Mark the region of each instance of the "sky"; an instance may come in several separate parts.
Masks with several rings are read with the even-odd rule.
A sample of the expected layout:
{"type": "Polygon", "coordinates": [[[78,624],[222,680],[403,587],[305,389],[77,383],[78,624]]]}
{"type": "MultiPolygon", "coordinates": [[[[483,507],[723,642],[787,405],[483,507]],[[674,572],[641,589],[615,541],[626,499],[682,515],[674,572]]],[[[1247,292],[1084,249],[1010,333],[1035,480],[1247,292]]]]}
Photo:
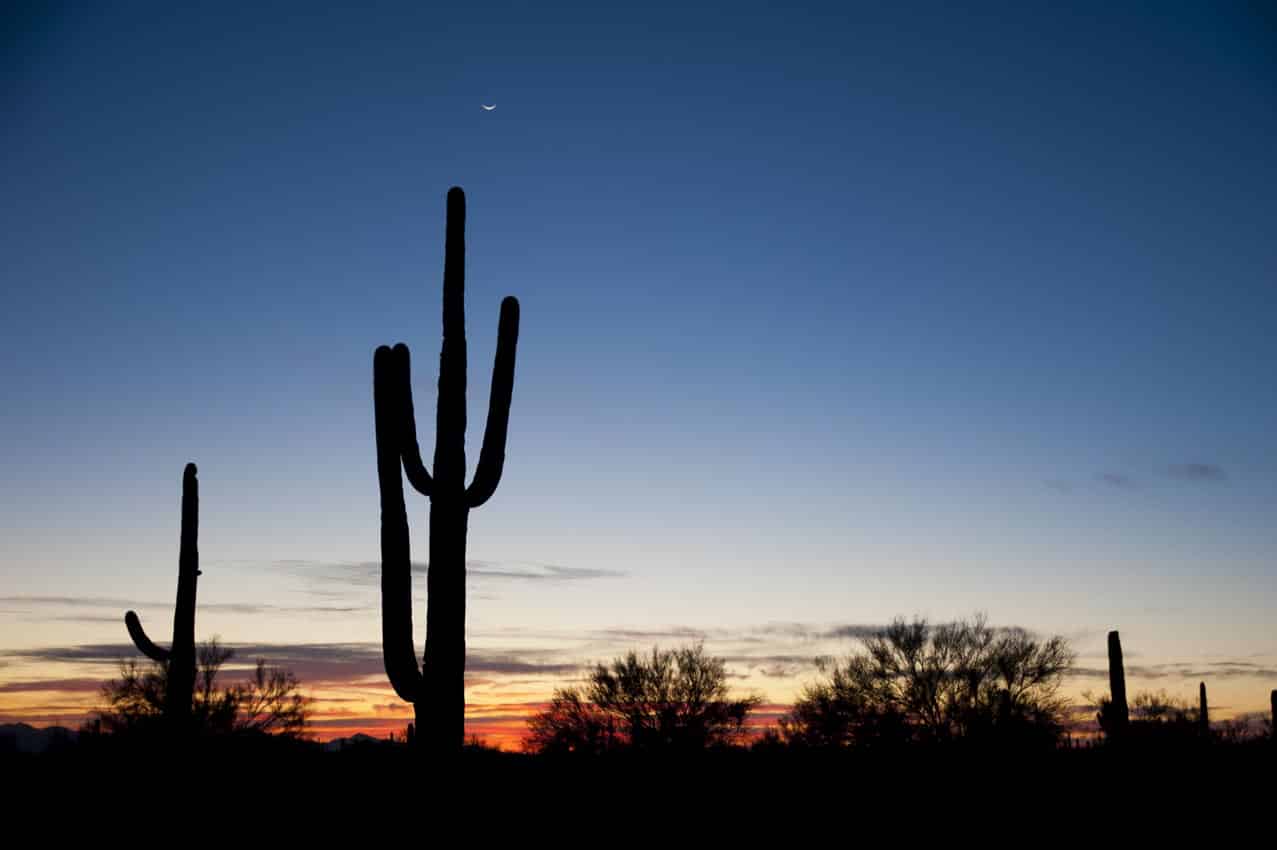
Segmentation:
{"type": "MultiPolygon", "coordinates": [[[[121,615],[134,607],[157,639],[167,638],[175,585],[182,465],[200,465],[202,569],[196,633],[293,667],[315,695],[319,733],[401,728],[411,712],[392,695],[379,663],[378,508],[371,396],[373,349],[402,341],[412,349],[417,410],[432,411],[439,345],[444,195],[455,184],[468,194],[469,464],[477,458],[501,297],[517,295],[523,313],[505,475],[494,499],[470,515],[467,709],[473,730],[512,743],[527,712],[593,660],[699,639],[776,712],[818,674],[812,659],[852,651],[861,629],[913,614],[941,621],[987,611],[991,623],[1068,636],[1080,656],[1071,691],[1104,690],[1104,633],[1121,629],[1132,685],[1190,698],[1204,677],[1222,716],[1263,709],[1277,675],[1277,391],[1277,285],[1277,15],[1263,4],[1203,4],[513,3],[206,6],[20,3],[0,39],[0,388],[0,722],[75,723],[129,647],[121,615]]],[[[427,501],[409,493],[414,558],[425,559],[427,501]]],[[[424,641],[424,573],[414,578],[417,643],[424,641]]],[[[434,445],[430,414],[417,417],[423,447],[434,445]]]]}

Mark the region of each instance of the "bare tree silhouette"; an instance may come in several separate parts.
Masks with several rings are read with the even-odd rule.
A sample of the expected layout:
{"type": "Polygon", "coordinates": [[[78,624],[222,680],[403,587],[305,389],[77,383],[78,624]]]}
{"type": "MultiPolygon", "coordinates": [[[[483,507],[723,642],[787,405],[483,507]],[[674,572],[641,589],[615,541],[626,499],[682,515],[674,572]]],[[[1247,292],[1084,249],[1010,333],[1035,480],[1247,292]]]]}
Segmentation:
{"type": "MultiPolygon", "coordinates": [[[[233,656],[233,652],[213,639],[198,647],[195,683],[186,708],[191,731],[204,735],[227,735],[237,733],[266,733],[294,737],[304,734],[309,712],[307,700],[301,693],[299,682],[289,670],[267,666],[265,659],[258,659],[253,671],[246,680],[221,687],[217,680],[224,666],[233,656]]],[[[172,700],[170,666],[154,660],[148,669],[130,659],[121,663],[120,677],[104,684],[101,694],[107,706],[98,713],[103,727],[111,733],[151,733],[165,723],[172,700]]]]}
{"type": "Polygon", "coordinates": [[[825,679],[806,688],[780,723],[779,738],[793,745],[823,747],[872,746],[906,743],[935,743],[1009,736],[1054,744],[1062,732],[1067,705],[1057,692],[1075,657],[1062,636],[1040,640],[1020,629],[992,629],[981,615],[971,620],[931,626],[924,618],[906,622],[902,618],[863,640],[863,649],[841,663],[822,661],[825,679]]]}
{"type": "Polygon", "coordinates": [[[734,697],[729,693],[724,659],[706,655],[702,644],[665,651],[655,647],[649,657],[632,651],[608,664],[596,664],[583,688],[557,689],[548,708],[529,719],[528,748],[543,753],[602,753],[622,751],[639,752],[689,753],[736,744],[746,736],[745,720],[762,699],[756,696],[734,697]]]}

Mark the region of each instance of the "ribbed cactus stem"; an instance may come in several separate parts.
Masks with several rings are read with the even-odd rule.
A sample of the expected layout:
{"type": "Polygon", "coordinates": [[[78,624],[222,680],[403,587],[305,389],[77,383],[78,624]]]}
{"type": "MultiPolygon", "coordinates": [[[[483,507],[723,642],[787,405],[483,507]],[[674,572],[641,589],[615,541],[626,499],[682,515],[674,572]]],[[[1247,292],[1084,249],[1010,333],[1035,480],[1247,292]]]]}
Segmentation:
{"type": "Polygon", "coordinates": [[[1129,713],[1127,701],[1122,650],[1118,630],[1108,632],[1108,650],[1110,689],[1110,721],[1114,733],[1120,735],[1125,732],[1129,724],[1129,713]]]}
{"type": "Polygon", "coordinates": [[[1200,730],[1203,735],[1209,735],[1210,730],[1210,726],[1206,686],[1204,682],[1199,682],[1199,710],[1198,721],[1200,730]]]}
{"type": "Polygon", "coordinates": [[[130,610],[125,615],[126,628],[136,647],[150,659],[167,665],[167,681],[165,701],[165,715],[173,724],[183,724],[190,717],[196,670],[194,627],[198,577],[200,573],[197,543],[199,504],[197,469],[195,464],[189,462],[184,469],[183,482],[178,583],[171,648],[164,649],[153,642],[146,634],[136,613],[130,610]]]}
{"type": "Polygon", "coordinates": [[[378,348],[374,356],[374,398],[381,507],[383,655],[388,678],[399,697],[415,704],[414,738],[431,751],[460,751],[464,740],[465,582],[465,551],[469,510],[485,503],[496,490],[503,471],[519,324],[519,307],[515,298],[506,298],[501,305],[496,353],[485,433],[473,483],[465,485],[465,455],[467,363],[464,304],[465,260],[465,197],[458,187],[448,192],[443,291],[443,318],[433,470],[425,469],[417,439],[411,387],[410,354],[405,344],[378,348]],[[421,668],[417,666],[412,642],[411,559],[401,471],[412,486],[430,499],[426,642],[421,668]]]}

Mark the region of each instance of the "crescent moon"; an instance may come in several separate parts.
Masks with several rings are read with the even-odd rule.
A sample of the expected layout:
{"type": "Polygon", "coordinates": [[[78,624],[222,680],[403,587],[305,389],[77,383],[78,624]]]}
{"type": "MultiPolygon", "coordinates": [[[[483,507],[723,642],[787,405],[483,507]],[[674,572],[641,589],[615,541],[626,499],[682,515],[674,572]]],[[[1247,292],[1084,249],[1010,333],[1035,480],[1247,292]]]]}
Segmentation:
{"type": "Polygon", "coordinates": [[[486,111],[491,111],[497,108],[495,104],[491,105],[481,104],[482,109],[486,111]]]}

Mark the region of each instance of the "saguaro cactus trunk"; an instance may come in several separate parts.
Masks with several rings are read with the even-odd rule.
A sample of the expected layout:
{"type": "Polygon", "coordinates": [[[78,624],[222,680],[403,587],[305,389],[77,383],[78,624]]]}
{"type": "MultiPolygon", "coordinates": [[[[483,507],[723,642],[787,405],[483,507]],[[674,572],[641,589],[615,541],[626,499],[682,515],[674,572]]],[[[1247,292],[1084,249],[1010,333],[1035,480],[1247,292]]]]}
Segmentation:
{"type": "Polygon", "coordinates": [[[1125,685],[1123,659],[1119,634],[1117,630],[1108,632],[1108,652],[1111,701],[1108,718],[1111,729],[1106,729],[1106,733],[1119,739],[1127,730],[1129,725],[1129,713],[1125,685]]]}
{"type": "Polygon", "coordinates": [[[165,716],[175,729],[184,726],[190,718],[196,671],[194,629],[197,581],[200,574],[197,544],[199,504],[197,470],[195,463],[188,463],[184,469],[178,581],[171,648],[163,649],[148,638],[136,613],[130,609],[125,616],[126,627],[138,651],[167,667],[167,685],[165,699],[165,716]]]}
{"type": "Polygon", "coordinates": [[[1206,686],[1204,682],[1199,682],[1199,711],[1198,720],[1200,732],[1204,736],[1208,736],[1210,732],[1210,726],[1206,686]]]}
{"type": "Polygon", "coordinates": [[[383,656],[388,678],[399,697],[414,704],[416,741],[429,751],[458,751],[464,741],[465,555],[469,511],[484,504],[495,492],[502,474],[512,394],[520,308],[513,296],[502,301],[487,421],[478,464],[471,485],[465,485],[466,353],[464,305],[465,197],[459,187],[448,192],[444,271],[443,338],[440,362],[433,475],[424,467],[417,438],[411,388],[409,350],[404,344],[378,348],[374,357],[374,398],[381,511],[383,656]],[[426,641],[421,667],[417,666],[412,639],[411,564],[402,475],[430,501],[426,641]]]}

